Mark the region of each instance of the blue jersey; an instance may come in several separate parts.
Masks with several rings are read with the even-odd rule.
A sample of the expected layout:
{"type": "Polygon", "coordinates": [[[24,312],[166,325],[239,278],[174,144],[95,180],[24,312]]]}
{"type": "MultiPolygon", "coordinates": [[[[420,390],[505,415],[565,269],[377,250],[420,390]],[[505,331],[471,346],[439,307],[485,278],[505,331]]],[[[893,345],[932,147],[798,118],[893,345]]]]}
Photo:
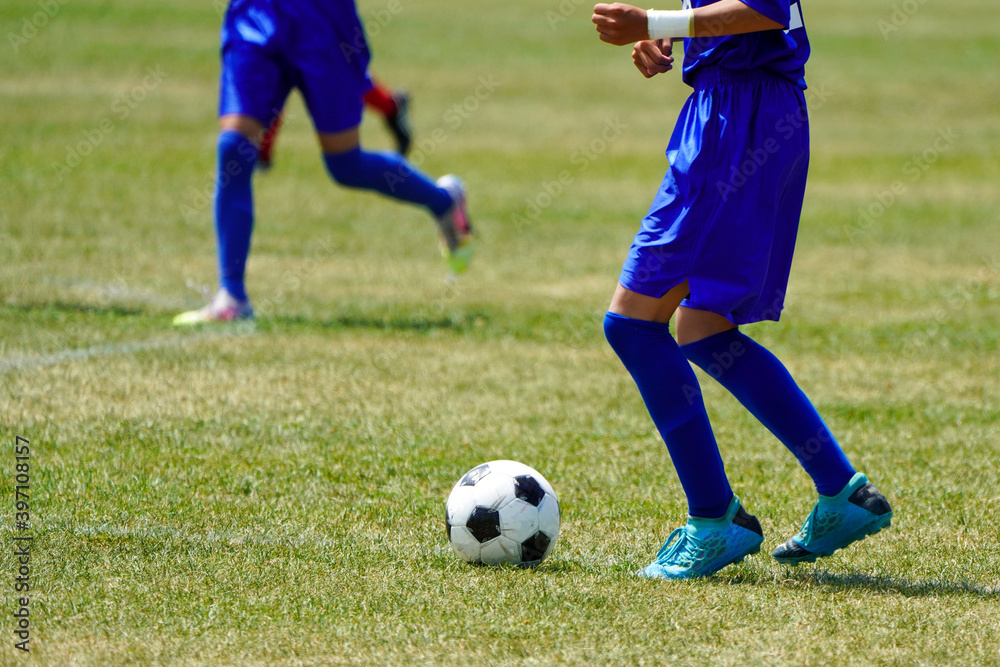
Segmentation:
{"type": "Polygon", "coordinates": [[[222,49],[236,41],[257,45],[280,51],[292,49],[340,49],[349,60],[366,68],[370,57],[364,30],[354,0],[231,0],[224,19],[221,34],[222,49]]]}
{"type": "MultiPolygon", "coordinates": [[[[683,70],[683,81],[692,86],[696,73],[702,68],[714,66],[733,71],[765,69],[790,80],[805,90],[804,66],[811,52],[798,0],[740,0],[746,5],[766,17],[784,26],[784,30],[771,30],[730,36],[691,38],[685,39],[685,52],[683,70]]],[[[716,0],[683,0],[684,9],[696,8],[713,4],[716,0]]]]}

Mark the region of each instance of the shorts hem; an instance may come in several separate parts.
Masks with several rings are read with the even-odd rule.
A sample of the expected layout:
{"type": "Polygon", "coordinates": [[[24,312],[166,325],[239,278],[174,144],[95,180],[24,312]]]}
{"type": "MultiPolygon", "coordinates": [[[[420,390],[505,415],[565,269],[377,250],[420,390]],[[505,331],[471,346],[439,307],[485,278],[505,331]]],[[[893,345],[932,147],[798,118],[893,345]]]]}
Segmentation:
{"type": "Polygon", "coordinates": [[[626,279],[621,275],[617,283],[625,289],[648,297],[657,299],[661,298],[668,292],[684,282],[686,278],[681,279],[675,283],[659,292],[635,281],[626,279]]]}

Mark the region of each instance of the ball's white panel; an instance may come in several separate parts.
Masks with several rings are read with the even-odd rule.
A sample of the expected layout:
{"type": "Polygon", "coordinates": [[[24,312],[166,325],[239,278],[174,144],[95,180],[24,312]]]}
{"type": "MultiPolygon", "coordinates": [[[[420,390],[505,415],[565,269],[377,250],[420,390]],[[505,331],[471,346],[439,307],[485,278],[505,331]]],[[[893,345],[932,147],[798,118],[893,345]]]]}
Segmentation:
{"type": "Polygon", "coordinates": [[[450,524],[454,526],[464,526],[469,516],[477,504],[476,497],[475,487],[465,486],[456,486],[449,497],[447,503],[447,519],[450,524]]]}
{"type": "Polygon", "coordinates": [[[520,564],[521,559],[520,544],[512,541],[504,536],[501,536],[480,545],[480,559],[482,563],[490,565],[507,564],[515,565],[520,564]]]}
{"type": "Polygon", "coordinates": [[[547,495],[537,507],[539,529],[546,533],[554,540],[559,531],[560,525],[560,513],[558,503],[554,495],[547,495]]]}
{"type": "Polygon", "coordinates": [[[474,486],[481,479],[492,472],[489,463],[485,463],[475,467],[462,476],[457,483],[457,485],[466,486],[474,486]]]}
{"type": "Polygon", "coordinates": [[[450,530],[450,541],[454,550],[459,557],[467,562],[477,562],[480,556],[480,544],[467,528],[463,526],[452,526],[450,530]]]}
{"type": "Polygon", "coordinates": [[[471,489],[474,495],[476,505],[497,509],[505,505],[514,498],[514,483],[512,478],[505,474],[494,472],[479,481],[475,486],[465,488],[471,489]]]}
{"type": "Polygon", "coordinates": [[[537,532],[539,528],[539,522],[538,509],[532,505],[519,499],[515,499],[500,509],[500,525],[502,535],[518,543],[522,542],[537,532]]]}
{"type": "Polygon", "coordinates": [[[527,465],[516,461],[502,460],[489,462],[490,467],[495,471],[513,477],[526,474],[534,476],[545,491],[550,494],[555,495],[551,485],[538,471],[527,465]]]}

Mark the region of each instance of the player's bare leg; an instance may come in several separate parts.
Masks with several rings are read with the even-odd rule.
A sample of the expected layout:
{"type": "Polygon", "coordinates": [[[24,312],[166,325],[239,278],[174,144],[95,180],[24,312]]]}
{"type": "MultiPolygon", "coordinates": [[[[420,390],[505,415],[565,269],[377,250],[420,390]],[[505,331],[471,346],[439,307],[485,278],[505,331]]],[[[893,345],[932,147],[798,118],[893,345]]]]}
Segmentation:
{"type": "Polygon", "coordinates": [[[687,308],[680,305],[689,292],[687,280],[670,290],[660,298],[656,298],[637,293],[618,285],[609,308],[610,312],[636,319],[667,323],[676,313],[677,343],[682,346],[737,327],[725,317],[712,312],[687,308]]]}
{"type": "Polygon", "coordinates": [[[230,114],[219,117],[219,121],[220,133],[228,131],[236,132],[251,140],[257,147],[265,133],[265,127],[261,122],[250,116],[239,114],[230,114]]]}
{"type": "Polygon", "coordinates": [[[673,316],[679,305],[687,295],[689,291],[688,285],[686,281],[670,290],[658,299],[632,291],[618,284],[608,310],[613,313],[632,319],[664,323],[668,323],[673,316]]]}
{"type": "Polygon", "coordinates": [[[736,325],[731,322],[726,318],[710,311],[700,310],[679,306],[676,315],[677,340],[679,345],[683,346],[729,330],[737,329],[736,325]]]}

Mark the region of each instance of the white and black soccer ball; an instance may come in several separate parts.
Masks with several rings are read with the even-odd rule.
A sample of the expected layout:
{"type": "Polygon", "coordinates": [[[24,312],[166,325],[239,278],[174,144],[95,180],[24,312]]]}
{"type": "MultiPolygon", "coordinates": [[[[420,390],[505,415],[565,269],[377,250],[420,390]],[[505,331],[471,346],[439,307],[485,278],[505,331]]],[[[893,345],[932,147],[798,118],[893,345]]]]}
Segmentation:
{"type": "Polygon", "coordinates": [[[499,460],[482,464],[467,472],[453,488],[447,500],[446,521],[449,540],[456,554],[468,563],[494,565],[505,564],[530,567],[538,565],[553,549],[560,529],[560,511],[557,497],[548,481],[533,468],[515,461],[499,460]]]}

